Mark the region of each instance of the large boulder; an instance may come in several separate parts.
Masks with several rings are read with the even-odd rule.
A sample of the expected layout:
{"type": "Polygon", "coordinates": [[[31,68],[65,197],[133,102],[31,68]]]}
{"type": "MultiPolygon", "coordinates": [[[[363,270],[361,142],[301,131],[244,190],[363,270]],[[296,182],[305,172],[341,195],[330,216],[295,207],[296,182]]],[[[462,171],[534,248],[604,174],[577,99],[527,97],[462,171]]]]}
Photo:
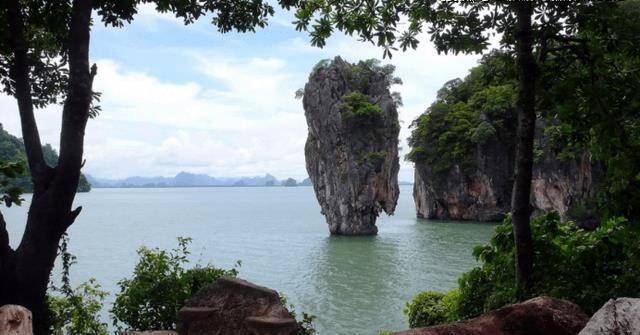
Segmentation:
{"type": "Polygon", "coordinates": [[[298,327],[296,320],[292,315],[282,304],[276,291],[256,285],[244,280],[233,278],[223,277],[203,289],[193,297],[185,302],[185,306],[179,312],[180,322],[178,332],[182,335],[224,335],[228,334],[241,335],[292,335],[297,333],[298,327]]]}
{"type": "Polygon", "coordinates": [[[303,104],[309,132],[305,148],[306,167],[317,198],[332,234],[351,235],[371,235],[377,233],[376,220],[381,210],[393,215],[399,193],[397,178],[399,168],[398,147],[399,126],[397,108],[398,96],[391,93],[389,89],[394,80],[392,66],[380,66],[375,60],[350,64],[337,57],[331,61],[322,61],[314,68],[304,89],[303,104]]]}
{"type": "Polygon", "coordinates": [[[0,308],[0,335],[33,335],[32,324],[32,313],[27,308],[17,305],[5,305],[0,308]]]}
{"type": "Polygon", "coordinates": [[[585,327],[578,335],[607,335],[611,334],[628,335],[636,335],[640,334],[640,299],[636,298],[620,298],[609,300],[605,305],[594,314],[585,327]]]}
{"type": "Polygon", "coordinates": [[[418,328],[394,334],[398,335],[448,335],[452,334],[459,335],[576,335],[584,327],[588,320],[588,316],[576,305],[568,301],[545,297],[538,297],[524,302],[510,305],[490,312],[473,319],[466,321],[424,328],[418,328]]]}

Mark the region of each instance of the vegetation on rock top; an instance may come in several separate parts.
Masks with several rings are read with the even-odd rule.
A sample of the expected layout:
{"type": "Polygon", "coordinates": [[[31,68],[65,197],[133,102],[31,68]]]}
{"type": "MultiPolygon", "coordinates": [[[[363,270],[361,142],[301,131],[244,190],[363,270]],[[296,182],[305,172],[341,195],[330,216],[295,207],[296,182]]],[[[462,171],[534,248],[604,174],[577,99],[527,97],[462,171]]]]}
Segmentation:
{"type": "Polygon", "coordinates": [[[513,68],[513,60],[503,53],[495,52],[481,59],[480,65],[472,69],[464,80],[456,79],[448,82],[438,91],[437,100],[420,116],[412,124],[413,129],[408,141],[411,148],[406,158],[415,163],[432,165],[436,172],[444,171],[456,164],[466,168],[473,163],[475,149],[490,139],[495,138],[513,147],[514,143],[517,89],[513,68]]]}

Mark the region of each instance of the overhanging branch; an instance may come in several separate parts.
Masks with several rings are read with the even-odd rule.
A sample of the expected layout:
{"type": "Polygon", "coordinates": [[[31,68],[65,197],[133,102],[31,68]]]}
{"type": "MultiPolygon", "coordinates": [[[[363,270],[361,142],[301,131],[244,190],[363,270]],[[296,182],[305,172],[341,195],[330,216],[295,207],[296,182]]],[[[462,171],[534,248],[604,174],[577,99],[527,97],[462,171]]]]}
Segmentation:
{"type": "Polygon", "coordinates": [[[41,191],[47,184],[49,166],[47,166],[43,156],[42,147],[34,114],[34,108],[31,93],[31,87],[29,78],[28,49],[24,36],[24,24],[21,10],[19,0],[6,0],[5,4],[7,12],[7,23],[10,34],[10,43],[14,56],[13,62],[10,68],[10,77],[13,82],[14,90],[14,94],[18,104],[23,138],[28,162],[34,184],[35,192],[41,191]]]}

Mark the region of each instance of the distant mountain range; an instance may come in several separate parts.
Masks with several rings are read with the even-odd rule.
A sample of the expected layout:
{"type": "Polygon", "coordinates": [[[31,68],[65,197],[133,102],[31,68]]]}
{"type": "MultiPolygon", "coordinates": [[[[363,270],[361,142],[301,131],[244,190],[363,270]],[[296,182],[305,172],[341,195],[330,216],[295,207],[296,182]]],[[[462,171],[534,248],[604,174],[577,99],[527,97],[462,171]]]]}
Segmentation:
{"type": "Polygon", "coordinates": [[[304,179],[301,183],[292,178],[280,181],[273,176],[269,174],[263,176],[249,177],[214,177],[203,174],[196,174],[185,172],[181,172],[173,177],[164,177],[160,176],[154,177],[145,177],[135,176],[122,179],[110,179],[98,178],[88,175],[87,178],[92,186],[98,188],[103,188],[128,187],[132,188],[139,187],[214,187],[247,186],[310,186],[311,182],[308,178],[304,179]]]}
{"type": "MultiPolygon", "coordinates": [[[[92,187],[99,188],[135,188],[158,187],[231,187],[282,186],[289,187],[298,186],[312,186],[309,177],[299,182],[292,178],[288,178],[283,180],[279,180],[271,174],[267,174],[263,176],[245,177],[214,177],[204,174],[197,174],[186,172],[181,172],[173,177],[161,177],[163,176],[149,177],[134,176],[121,179],[111,179],[99,178],[88,175],[86,176],[92,187]]],[[[399,185],[408,185],[412,183],[400,181],[399,185]]]]}

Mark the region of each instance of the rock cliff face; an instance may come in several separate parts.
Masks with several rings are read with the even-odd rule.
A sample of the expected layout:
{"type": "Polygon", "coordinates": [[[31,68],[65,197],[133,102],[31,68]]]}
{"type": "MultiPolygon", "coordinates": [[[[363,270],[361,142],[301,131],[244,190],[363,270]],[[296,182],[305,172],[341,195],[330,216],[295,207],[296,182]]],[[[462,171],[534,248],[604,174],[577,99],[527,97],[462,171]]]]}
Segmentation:
{"type": "MultiPolygon", "coordinates": [[[[409,139],[410,151],[406,157],[415,163],[414,197],[418,218],[487,221],[499,221],[509,212],[514,174],[515,141],[517,124],[518,92],[512,56],[498,52],[485,56],[476,67],[472,68],[464,79],[455,79],[445,83],[438,93],[434,103],[411,124],[413,129],[409,139]]],[[[561,147],[561,141],[551,141],[551,134],[562,134],[561,125],[550,117],[538,120],[534,151],[534,163],[531,202],[534,212],[547,212],[556,209],[563,218],[576,218],[585,226],[595,225],[586,205],[595,193],[596,170],[591,162],[589,156],[561,147]]]]}
{"type": "Polygon", "coordinates": [[[388,89],[392,82],[393,67],[382,67],[371,61],[350,64],[337,57],[332,61],[322,61],[314,69],[304,89],[303,103],[309,131],[305,149],[306,165],[315,193],[332,234],[353,235],[369,235],[377,233],[376,218],[383,209],[388,214],[393,214],[399,193],[397,178],[399,168],[398,153],[398,143],[399,125],[395,99],[388,89]]]}
{"type": "MultiPolygon", "coordinates": [[[[464,167],[456,164],[444,171],[435,171],[429,164],[416,164],[415,173],[414,198],[418,218],[487,221],[500,221],[510,210],[510,206],[514,167],[514,148],[500,141],[499,136],[495,137],[476,147],[471,165],[464,167]]],[[[584,201],[593,196],[595,191],[594,180],[595,173],[588,155],[561,160],[552,153],[548,137],[539,133],[536,137],[537,158],[534,163],[531,202],[535,214],[557,210],[564,219],[569,218],[584,201]]],[[[585,221],[586,226],[594,223],[585,221]]]]}

